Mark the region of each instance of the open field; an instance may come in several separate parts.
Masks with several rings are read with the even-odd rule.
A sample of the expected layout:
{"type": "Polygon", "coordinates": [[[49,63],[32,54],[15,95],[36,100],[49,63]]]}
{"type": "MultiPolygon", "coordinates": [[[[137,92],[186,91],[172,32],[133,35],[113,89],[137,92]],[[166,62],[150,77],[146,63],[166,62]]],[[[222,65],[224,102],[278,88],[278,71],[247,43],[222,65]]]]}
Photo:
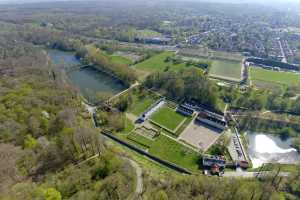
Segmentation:
{"type": "Polygon", "coordinates": [[[185,67],[185,65],[184,63],[180,64],[174,64],[171,62],[165,62],[166,58],[174,56],[174,53],[172,52],[165,52],[158,54],[142,62],[135,65],[135,68],[147,71],[154,72],[158,71],[162,71],[166,69],[166,67],[170,67],[171,70],[177,70],[181,69],[185,67]]]}
{"type": "Polygon", "coordinates": [[[266,86],[271,85],[275,85],[275,87],[279,85],[286,86],[296,85],[300,85],[300,74],[293,73],[289,72],[283,72],[268,70],[260,68],[255,67],[251,67],[250,70],[250,78],[253,84],[258,87],[263,87],[265,83],[266,86]]]}
{"type": "Polygon", "coordinates": [[[241,62],[225,60],[213,60],[213,62],[211,68],[209,72],[210,76],[218,78],[227,79],[234,81],[240,81],[241,77],[241,70],[242,64],[241,62]]]}
{"type": "Polygon", "coordinates": [[[110,58],[113,63],[120,64],[128,65],[128,66],[132,64],[133,62],[129,59],[125,57],[117,55],[111,55],[110,58]]]}
{"type": "MultiPolygon", "coordinates": [[[[165,61],[168,57],[172,57],[175,55],[174,52],[165,52],[158,54],[148,59],[133,66],[136,70],[138,74],[141,79],[154,72],[162,72],[167,69],[169,70],[176,71],[183,69],[187,67],[185,62],[177,64],[176,64],[171,61],[167,62],[165,61]]],[[[202,69],[198,68],[196,68],[200,70],[202,69]]],[[[189,66],[192,67],[194,66],[189,66]]]]}
{"type": "Polygon", "coordinates": [[[178,125],[179,126],[186,118],[182,115],[178,114],[175,110],[170,108],[166,106],[165,106],[161,108],[151,116],[151,120],[170,130],[174,131],[178,125]]]}
{"type": "Polygon", "coordinates": [[[147,38],[156,37],[160,37],[163,35],[160,33],[152,30],[146,29],[142,30],[137,30],[136,33],[138,37],[147,38]]]}

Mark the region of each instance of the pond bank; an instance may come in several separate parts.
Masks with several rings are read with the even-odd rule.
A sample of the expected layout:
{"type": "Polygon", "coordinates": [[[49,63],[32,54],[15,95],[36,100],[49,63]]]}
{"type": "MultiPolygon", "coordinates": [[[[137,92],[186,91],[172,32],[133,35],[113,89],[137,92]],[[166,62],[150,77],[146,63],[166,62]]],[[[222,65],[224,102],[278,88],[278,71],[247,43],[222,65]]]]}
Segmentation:
{"type": "MultiPolygon", "coordinates": [[[[91,66],[92,67],[86,67],[81,69],[71,70],[67,75],[73,85],[78,88],[80,92],[86,101],[92,104],[97,103],[97,98],[101,95],[109,96],[113,96],[121,92],[127,88],[119,81],[107,74],[102,72],[95,67],[91,66]]],[[[62,69],[68,69],[69,67],[81,65],[82,63],[75,56],[75,52],[68,52],[57,50],[52,50],[52,49],[47,51],[51,59],[52,63],[62,69]]]]}

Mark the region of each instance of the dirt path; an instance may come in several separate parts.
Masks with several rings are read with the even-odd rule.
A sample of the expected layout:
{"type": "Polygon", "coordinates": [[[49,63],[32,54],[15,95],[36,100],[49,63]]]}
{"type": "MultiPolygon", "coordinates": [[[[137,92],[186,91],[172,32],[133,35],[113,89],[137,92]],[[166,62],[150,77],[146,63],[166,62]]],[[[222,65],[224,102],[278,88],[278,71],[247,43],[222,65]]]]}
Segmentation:
{"type": "Polygon", "coordinates": [[[117,94],[109,99],[108,102],[112,101],[117,98],[121,96],[129,91],[134,88],[140,85],[140,83],[138,82],[136,82],[127,89],[117,94]]]}
{"type": "MultiPolygon", "coordinates": [[[[130,197],[128,197],[128,200],[137,199],[139,199],[143,191],[143,183],[142,172],[142,168],[133,160],[126,157],[120,157],[124,160],[130,163],[131,166],[135,169],[136,177],[136,185],[135,189],[134,194],[130,195],[130,197]]],[[[85,163],[98,157],[99,157],[99,154],[95,154],[97,155],[92,156],[81,162],[75,165],[75,166],[79,166],[85,163]]]]}
{"type": "Polygon", "coordinates": [[[135,190],[134,195],[128,198],[128,200],[135,199],[140,199],[140,197],[143,191],[143,185],[142,170],[140,166],[135,161],[128,158],[124,158],[124,160],[127,160],[135,170],[136,172],[136,186],[135,190]]]}

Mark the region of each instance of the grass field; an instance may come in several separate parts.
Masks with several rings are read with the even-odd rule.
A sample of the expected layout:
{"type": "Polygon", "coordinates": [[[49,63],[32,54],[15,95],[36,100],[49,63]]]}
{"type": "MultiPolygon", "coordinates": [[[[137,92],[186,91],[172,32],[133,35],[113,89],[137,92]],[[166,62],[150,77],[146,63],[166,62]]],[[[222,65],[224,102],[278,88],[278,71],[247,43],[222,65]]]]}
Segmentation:
{"type": "Polygon", "coordinates": [[[150,148],[153,143],[153,141],[141,135],[134,132],[131,132],[133,133],[129,133],[131,134],[126,137],[131,140],[140,145],[141,145],[146,148],[150,148]]]}
{"type": "Polygon", "coordinates": [[[180,64],[177,64],[177,65],[170,62],[165,62],[165,60],[167,57],[171,57],[175,55],[174,54],[173,52],[163,52],[148,59],[142,62],[135,65],[135,68],[147,71],[153,72],[158,71],[162,71],[164,70],[169,66],[171,70],[177,70],[181,69],[185,67],[185,65],[184,63],[180,64]]]}
{"type": "Polygon", "coordinates": [[[184,116],[179,114],[174,110],[166,106],[165,106],[161,108],[151,116],[151,120],[170,130],[175,130],[178,125],[180,125],[181,122],[186,119],[184,116]]]}
{"type": "Polygon", "coordinates": [[[163,135],[160,135],[153,140],[147,138],[132,131],[130,131],[132,127],[131,125],[132,123],[128,123],[127,132],[123,131],[122,133],[116,133],[115,136],[116,136],[124,141],[136,146],[142,149],[146,150],[151,154],[160,158],[168,161],[178,165],[187,169],[194,172],[198,172],[198,162],[201,156],[196,152],[186,147],[167,137],[163,135]]]}
{"type": "Polygon", "coordinates": [[[296,85],[300,85],[300,74],[293,73],[287,72],[281,72],[263,69],[261,68],[251,67],[250,70],[250,78],[252,82],[255,86],[260,87],[266,86],[268,88],[274,85],[274,87],[279,86],[277,85],[287,86],[296,85]],[[269,87],[267,86],[270,85],[269,87]]]}
{"type": "Polygon", "coordinates": [[[133,94],[132,97],[132,101],[133,101],[127,112],[131,113],[137,116],[141,115],[142,113],[160,98],[160,97],[153,95],[155,94],[149,94],[149,93],[146,95],[141,97],[136,94],[133,94]]]}
{"type": "MultiPolygon", "coordinates": [[[[159,54],[158,54],[142,62],[135,65],[134,67],[137,71],[138,74],[141,79],[145,78],[146,76],[154,72],[162,72],[166,69],[169,68],[169,70],[176,71],[183,69],[187,67],[185,63],[175,64],[172,62],[165,62],[165,61],[167,57],[171,57],[175,55],[174,52],[164,52],[159,54]]],[[[200,70],[202,69],[196,68],[200,70]]]]}
{"type": "Polygon", "coordinates": [[[149,153],[150,153],[157,156],[162,159],[164,159],[183,167],[192,171],[196,171],[198,168],[198,160],[200,159],[200,155],[196,152],[191,150],[186,147],[167,137],[163,135],[160,135],[152,145],[150,149],[149,148],[149,153]]]}
{"type": "Polygon", "coordinates": [[[136,33],[138,36],[139,37],[146,37],[144,38],[153,37],[161,37],[162,35],[161,33],[151,30],[147,29],[143,29],[145,30],[140,30],[136,31],[136,33]]]}
{"type": "Polygon", "coordinates": [[[110,58],[113,63],[120,64],[124,64],[129,66],[130,65],[133,63],[130,59],[117,55],[111,55],[110,58]]]}
{"type": "Polygon", "coordinates": [[[241,77],[241,70],[242,64],[241,62],[225,60],[213,60],[213,62],[209,73],[211,76],[218,77],[226,79],[239,81],[241,77]]]}

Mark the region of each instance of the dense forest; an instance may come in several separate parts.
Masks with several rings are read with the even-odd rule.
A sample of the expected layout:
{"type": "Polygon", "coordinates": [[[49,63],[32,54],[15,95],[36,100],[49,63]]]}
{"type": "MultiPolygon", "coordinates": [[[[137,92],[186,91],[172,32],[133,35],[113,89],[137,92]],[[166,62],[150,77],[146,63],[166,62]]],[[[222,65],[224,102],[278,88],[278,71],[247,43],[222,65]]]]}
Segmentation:
{"type": "Polygon", "coordinates": [[[144,83],[145,87],[152,89],[160,90],[163,93],[170,98],[181,102],[194,100],[201,104],[206,105],[215,109],[217,101],[216,90],[213,85],[202,72],[195,69],[188,69],[178,72],[179,73],[173,72],[169,72],[157,73],[149,76],[144,83]]]}
{"type": "Polygon", "coordinates": [[[101,199],[123,199],[132,192],[133,174],[131,166],[126,162],[119,159],[106,148],[94,129],[90,126],[89,114],[85,113],[78,94],[66,81],[62,74],[50,64],[44,51],[28,43],[12,42],[1,36],[1,41],[6,43],[0,47],[5,48],[5,59],[0,60],[1,79],[0,84],[0,133],[1,179],[0,196],[10,199],[80,199],[84,198],[92,199],[92,196],[97,196],[101,199]],[[93,161],[78,165],[73,165],[79,163],[89,157],[97,154],[102,155],[93,161]]]}

